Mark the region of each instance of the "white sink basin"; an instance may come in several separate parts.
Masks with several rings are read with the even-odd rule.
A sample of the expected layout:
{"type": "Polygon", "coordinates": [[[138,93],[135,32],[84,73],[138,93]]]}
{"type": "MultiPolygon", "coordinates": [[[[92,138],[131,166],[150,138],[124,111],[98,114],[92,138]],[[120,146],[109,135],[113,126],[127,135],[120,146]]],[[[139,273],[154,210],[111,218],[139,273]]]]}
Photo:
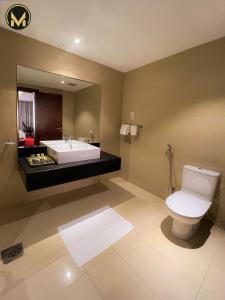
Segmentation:
{"type": "Polygon", "coordinates": [[[100,148],[86,143],[75,140],[71,140],[67,141],[63,140],[52,140],[50,141],[40,141],[40,145],[45,146],[47,146],[47,151],[49,156],[53,158],[58,164],[68,163],[73,162],[86,160],[100,158],[100,148]]]}

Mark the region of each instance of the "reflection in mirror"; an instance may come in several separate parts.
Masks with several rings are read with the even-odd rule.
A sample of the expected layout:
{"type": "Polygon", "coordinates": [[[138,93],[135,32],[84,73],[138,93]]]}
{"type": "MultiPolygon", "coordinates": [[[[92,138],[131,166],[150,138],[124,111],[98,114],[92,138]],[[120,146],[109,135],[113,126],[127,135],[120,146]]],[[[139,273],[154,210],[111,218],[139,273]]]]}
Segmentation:
{"type": "Polygon", "coordinates": [[[84,81],[21,66],[17,66],[17,80],[18,100],[17,113],[18,135],[18,146],[33,146],[38,145],[41,140],[75,139],[90,143],[99,143],[100,133],[99,125],[100,119],[100,105],[101,89],[99,85],[84,81]]]}

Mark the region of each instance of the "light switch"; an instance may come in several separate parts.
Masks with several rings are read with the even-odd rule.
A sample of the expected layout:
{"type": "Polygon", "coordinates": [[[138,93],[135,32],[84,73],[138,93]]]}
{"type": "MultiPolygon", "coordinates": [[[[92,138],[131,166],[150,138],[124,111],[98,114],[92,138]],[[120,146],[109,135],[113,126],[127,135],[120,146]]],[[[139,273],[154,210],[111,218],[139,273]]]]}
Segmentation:
{"type": "Polygon", "coordinates": [[[134,112],[130,112],[130,119],[133,120],[134,120],[134,112]]]}

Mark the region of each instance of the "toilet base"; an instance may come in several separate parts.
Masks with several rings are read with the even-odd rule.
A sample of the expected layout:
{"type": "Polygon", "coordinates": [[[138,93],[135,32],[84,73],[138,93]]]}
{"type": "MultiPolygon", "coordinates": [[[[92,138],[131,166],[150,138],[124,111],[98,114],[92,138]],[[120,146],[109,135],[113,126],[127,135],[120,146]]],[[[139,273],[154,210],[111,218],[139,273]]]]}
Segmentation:
{"type": "Polygon", "coordinates": [[[171,230],[174,235],[175,236],[180,239],[185,240],[186,240],[190,239],[195,232],[196,232],[200,225],[200,220],[199,222],[195,224],[191,224],[180,222],[179,220],[173,219],[172,228],[171,230]]]}

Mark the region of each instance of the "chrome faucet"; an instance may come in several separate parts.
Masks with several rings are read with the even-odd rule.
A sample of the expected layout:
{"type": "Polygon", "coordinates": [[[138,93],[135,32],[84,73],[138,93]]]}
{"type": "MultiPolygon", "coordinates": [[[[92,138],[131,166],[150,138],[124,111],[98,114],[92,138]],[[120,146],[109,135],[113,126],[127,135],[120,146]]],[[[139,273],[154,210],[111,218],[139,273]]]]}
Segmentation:
{"type": "Polygon", "coordinates": [[[65,141],[66,143],[69,139],[68,135],[64,135],[63,138],[65,141]]]}

